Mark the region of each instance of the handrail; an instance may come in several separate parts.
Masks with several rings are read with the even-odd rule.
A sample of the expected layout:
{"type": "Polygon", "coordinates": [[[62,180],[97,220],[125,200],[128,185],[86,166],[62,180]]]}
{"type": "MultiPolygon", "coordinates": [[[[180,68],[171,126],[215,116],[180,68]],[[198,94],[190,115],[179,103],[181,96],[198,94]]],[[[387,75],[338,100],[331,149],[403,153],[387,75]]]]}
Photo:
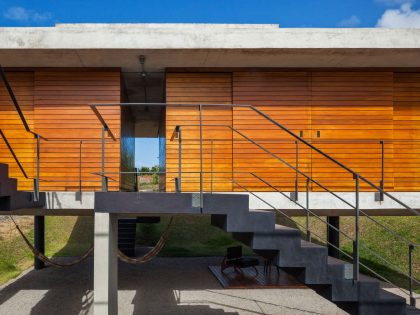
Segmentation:
{"type": "Polygon", "coordinates": [[[30,179],[27,174],[18,158],[10,144],[7,138],[1,129],[0,130],[0,135],[5,143],[7,147],[12,155],[19,168],[26,179],[30,179]]]}
{"type": "MultiPolygon", "coordinates": [[[[375,189],[380,193],[386,196],[412,212],[419,217],[420,213],[393,196],[380,187],[374,184],[370,181],[353,170],[313,145],[310,142],[299,136],[286,127],[282,125],[263,112],[252,105],[246,104],[199,104],[199,106],[222,107],[228,107],[232,108],[236,107],[243,108],[249,108],[275,125],[300,142],[304,143],[304,144],[317,152],[335,164],[352,174],[355,179],[357,177],[361,180],[370,186],[375,189]]],[[[96,108],[96,106],[164,106],[183,106],[187,107],[198,106],[197,104],[177,103],[98,103],[96,104],[90,104],[90,106],[96,108]]]]}
{"type": "Polygon", "coordinates": [[[105,131],[107,132],[109,136],[114,140],[112,141],[116,141],[116,137],[114,135],[103,117],[96,107],[95,105],[90,105],[91,110],[92,110],[102,125],[104,130],[105,131]]]}

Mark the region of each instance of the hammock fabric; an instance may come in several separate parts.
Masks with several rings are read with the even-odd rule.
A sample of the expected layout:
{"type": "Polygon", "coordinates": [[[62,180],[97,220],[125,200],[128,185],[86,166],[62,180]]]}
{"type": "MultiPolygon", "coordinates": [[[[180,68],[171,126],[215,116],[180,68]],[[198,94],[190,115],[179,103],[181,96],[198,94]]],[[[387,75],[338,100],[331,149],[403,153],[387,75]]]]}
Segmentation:
{"type": "MultiPolygon", "coordinates": [[[[71,262],[67,263],[58,263],[53,261],[37,250],[30,242],[24,234],[17,223],[15,221],[12,216],[9,216],[21,236],[34,255],[36,257],[45,263],[55,267],[64,268],[73,266],[85,260],[94,250],[94,246],[92,246],[81,256],[77,259],[71,262]]],[[[127,263],[134,264],[141,264],[149,261],[159,254],[159,253],[166,243],[173,220],[172,216],[170,220],[156,245],[147,253],[143,256],[138,258],[132,258],[127,256],[118,249],[118,257],[123,261],[127,263]]]]}
{"type": "Polygon", "coordinates": [[[161,236],[159,240],[153,248],[147,253],[144,256],[136,258],[129,257],[127,256],[119,250],[118,251],[118,257],[123,261],[127,263],[134,264],[141,264],[149,261],[159,254],[159,253],[166,243],[173,220],[172,216],[167,226],[161,236]]]}
{"type": "Polygon", "coordinates": [[[15,226],[19,233],[34,255],[36,257],[45,263],[52,266],[61,268],[70,267],[75,265],[83,261],[93,252],[94,248],[94,246],[92,246],[81,256],[75,260],[71,262],[67,263],[58,263],[53,261],[37,250],[30,242],[24,234],[17,223],[15,221],[11,215],[10,218],[12,222],[13,222],[15,226]]]}

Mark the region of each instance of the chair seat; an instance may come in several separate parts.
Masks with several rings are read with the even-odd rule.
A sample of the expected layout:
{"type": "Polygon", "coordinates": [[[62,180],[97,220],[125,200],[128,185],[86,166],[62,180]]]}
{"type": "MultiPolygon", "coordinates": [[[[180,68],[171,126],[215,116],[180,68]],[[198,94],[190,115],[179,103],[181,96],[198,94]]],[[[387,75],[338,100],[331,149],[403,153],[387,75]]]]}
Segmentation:
{"type": "Polygon", "coordinates": [[[255,258],[247,257],[243,257],[237,260],[237,266],[241,268],[244,268],[251,267],[259,265],[259,260],[255,258]]]}

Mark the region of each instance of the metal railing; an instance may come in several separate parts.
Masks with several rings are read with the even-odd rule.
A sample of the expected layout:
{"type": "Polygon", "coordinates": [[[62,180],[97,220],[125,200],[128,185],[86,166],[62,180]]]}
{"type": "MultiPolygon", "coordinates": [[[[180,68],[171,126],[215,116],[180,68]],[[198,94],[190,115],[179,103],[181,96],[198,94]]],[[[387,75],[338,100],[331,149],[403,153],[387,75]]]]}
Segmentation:
{"type": "MultiPolygon", "coordinates": [[[[303,176],[306,180],[306,187],[309,187],[309,182],[319,187],[355,210],[355,237],[353,241],[353,265],[354,279],[358,281],[360,270],[360,222],[360,215],[366,216],[373,222],[388,232],[402,240],[408,244],[409,248],[415,248],[417,244],[414,244],[383,224],[366,214],[367,213],[360,209],[360,183],[363,182],[378,192],[382,198],[385,196],[392,200],[416,216],[420,213],[384,190],[384,181],[382,180],[379,186],[374,184],[369,180],[318,148],[308,141],[297,135],[287,128],[277,122],[260,110],[250,105],[212,104],[200,104],[196,105],[190,104],[152,104],[148,103],[147,106],[179,106],[194,107],[198,109],[199,124],[187,124],[177,125],[174,130],[171,137],[171,142],[178,138],[178,176],[175,180],[176,187],[176,191],[182,191],[182,174],[187,173],[182,168],[182,146],[183,142],[182,129],[188,127],[198,127],[199,139],[199,181],[200,208],[203,209],[203,174],[208,173],[203,171],[203,127],[220,128],[218,127],[228,128],[232,131],[258,147],[270,156],[274,158],[290,169],[295,172],[295,193],[288,197],[289,200],[297,203],[298,197],[298,175],[303,176]],[[303,143],[307,147],[324,157],[353,176],[354,182],[355,201],[354,205],[347,201],[318,181],[314,179],[300,170],[298,161],[294,166],[285,160],[230,125],[208,124],[203,124],[203,109],[205,106],[214,107],[228,107],[233,108],[235,107],[248,108],[272,123],[291,137],[295,139],[296,151],[296,157],[299,153],[299,143],[303,143]]],[[[106,131],[110,132],[109,128],[103,118],[97,110],[96,106],[127,106],[146,105],[142,103],[118,103],[116,104],[92,104],[91,107],[97,116],[103,127],[104,132],[106,131]]],[[[308,219],[311,214],[308,205],[305,209],[308,219]]],[[[326,221],[327,226],[335,230],[337,229],[326,221]]],[[[382,158],[382,171],[384,168],[384,161],[382,158]]],[[[384,142],[380,142],[383,151],[384,142]]],[[[410,274],[412,274],[412,265],[410,265],[410,274]]],[[[409,281],[415,281],[411,276],[409,281]]],[[[308,188],[306,195],[309,196],[308,188]]],[[[342,233],[338,228],[337,232],[342,233]]],[[[412,291],[409,296],[413,296],[412,291]]],[[[310,226],[307,222],[306,227],[310,226]]],[[[368,269],[370,267],[362,266],[368,269]]],[[[106,174],[102,171],[102,175],[106,174]]],[[[372,273],[376,274],[372,269],[372,273]]]]}

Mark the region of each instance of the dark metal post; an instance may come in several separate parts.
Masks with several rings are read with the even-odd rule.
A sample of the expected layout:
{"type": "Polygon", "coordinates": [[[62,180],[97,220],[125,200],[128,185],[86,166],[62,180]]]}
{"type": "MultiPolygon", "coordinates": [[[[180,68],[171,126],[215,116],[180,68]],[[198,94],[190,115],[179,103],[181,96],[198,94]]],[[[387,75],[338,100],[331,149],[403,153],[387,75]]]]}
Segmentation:
{"type": "Polygon", "coordinates": [[[79,144],[79,192],[81,196],[82,190],[82,141],[80,141],[79,144]]]}
{"type": "Polygon", "coordinates": [[[181,126],[176,127],[178,128],[178,184],[177,186],[178,192],[181,192],[182,186],[181,188],[182,176],[182,137],[181,126]]]}
{"type": "MultiPolygon", "coordinates": [[[[45,217],[43,216],[34,216],[34,246],[36,250],[43,254],[45,253],[45,217]]],[[[34,263],[34,268],[37,270],[44,268],[44,262],[39,259],[35,256],[34,263]]]]}
{"type": "Polygon", "coordinates": [[[105,134],[106,130],[105,127],[102,127],[102,136],[101,141],[102,145],[101,152],[102,150],[101,163],[102,181],[102,191],[107,191],[107,178],[105,172],[105,134]]]}
{"type": "Polygon", "coordinates": [[[295,141],[296,148],[296,152],[295,157],[296,155],[296,162],[295,160],[296,166],[295,164],[296,169],[295,182],[295,199],[293,200],[297,201],[298,199],[298,178],[299,172],[298,174],[299,164],[299,142],[297,141],[295,141]]]}
{"type": "Polygon", "coordinates": [[[211,194],[213,191],[213,140],[211,140],[211,180],[210,178],[211,182],[211,194]]]}
{"type": "Polygon", "coordinates": [[[180,187],[180,182],[178,177],[175,177],[175,192],[177,193],[181,192],[180,187]]]}
{"type": "Polygon", "coordinates": [[[416,303],[416,299],[414,298],[413,291],[413,281],[412,266],[413,254],[414,246],[415,245],[411,244],[409,246],[409,286],[410,302],[410,306],[411,306],[415,307],[416,303]]]}
{"type": "Polygon", "coordinates": [[[306,215],[306,237],[308,242],[312,241],[311,240],[311,234],[309,226],[309,204],[310,206],[309,197],[309,178],[307,178],[306,181],[306,210],[307,208],[306,215]]]}
{"type": "Polygon", "coordinates": [[[355,179],[356,183],[355,182],[356,187],[355,202],[355,239],[353,242],[353,278],[356,282],[359,278],[359,225],[359,176],[358,174],[354,174],[355,179]]]}
{"type": "Polygon", "coordinates": [[[338,231],[340,227],[340,217],[338,216],[329,216],[328,218],[327,216],[328,227],[327,231],[328,241],[328,255],[335,258],[339,258],[339,256],[340,236],[338,231]]]}
{"type": "Polygon", "coordinates": [[[34,201],[39,201],[39,190],[40,170],[40,137],[37,133],[35,136],[36,140],[36,175],[34,181],[34,201]]]}
{"type": "Polygon", "coordinates": [[[203,210],[203,149],[202,144],[203,140],[202,127],[202,106],[200,103],[199,107],[199,111],[200,127],[200,205],[201,213],[203,210]]]}
{"type": "Polygon", "coordinates": [[[380,141],[381,149],[381,176],[380,185],[379,185],[382,190],[376,193],[375,194],[375,201],[384,201],[384,195],[383,191],[385,187],[384,184],[384,175],[385,169],[384,171],[385,163],[385,159],[384,152],[385,154],[384,141],[382,140],[380,141]]]}

